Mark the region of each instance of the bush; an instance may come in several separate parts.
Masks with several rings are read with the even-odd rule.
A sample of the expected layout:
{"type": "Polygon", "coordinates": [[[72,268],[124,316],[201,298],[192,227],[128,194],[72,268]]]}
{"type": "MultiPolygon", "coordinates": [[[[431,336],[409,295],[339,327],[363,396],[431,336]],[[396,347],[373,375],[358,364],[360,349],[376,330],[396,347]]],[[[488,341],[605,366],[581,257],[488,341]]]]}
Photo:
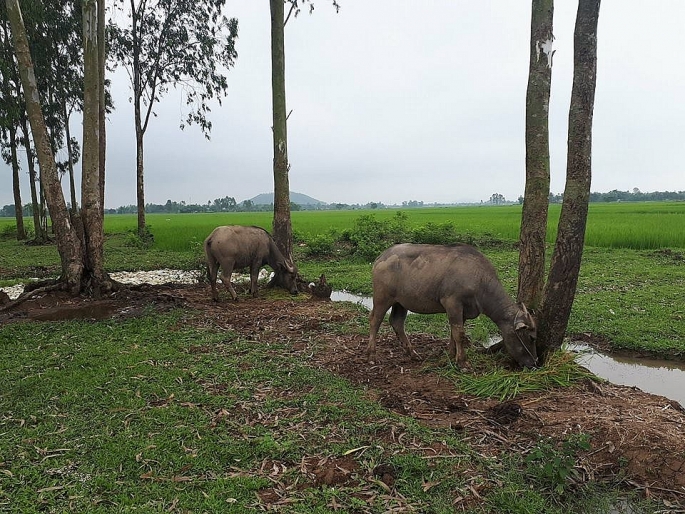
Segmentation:
{"type": "Polygon", "coordinates": [[[363,215],[356,220],[354,226],[350,232],[344,235],[354,245],[354,254],[368,261],[372,261],[387,248],[394,244],[410,240],[410,229],[407,227],[408,223],[408,218],[406,214],[401,212],[397,212],[394,217],[389,220],[377,220],[373,214],[363,215]]]}
{"type": "Polygon", "coordinates": [[[451,223],[447,222],[439,224],[432,222],[428,222],[427,224],[414,229],[412,237],[412,242],[426,244],[452,244],[460,240],[455,228],[451,223]]]}
{"type": "Polygon", "coordinates": [[[332,254],[334,249],[335,239],[333,235],[319,234],[310,238],[306,243],[305,252],[307,256],[314,257],[318,257],[332,254]]]}
{"type": "Polygon", "coordinates": [[[154,241],[154,236],[150,230],[150,226],[146,225],[142,236],[139,235],[137,229],[133,229],[129,230],[124,245],[126,246],[144,249],[153,247],[154,241]]]}

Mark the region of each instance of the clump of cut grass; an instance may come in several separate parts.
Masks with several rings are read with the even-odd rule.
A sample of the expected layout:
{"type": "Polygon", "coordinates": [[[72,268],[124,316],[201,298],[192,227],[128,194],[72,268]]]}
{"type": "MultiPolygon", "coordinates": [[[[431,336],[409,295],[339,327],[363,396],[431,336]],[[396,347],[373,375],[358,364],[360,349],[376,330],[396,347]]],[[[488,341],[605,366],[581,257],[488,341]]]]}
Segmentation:
{"type": "Polygon", "coordinates": [[[523,393],[541,392],[561,387],[569,387],[580,381],[589,379],[595,381],[601,380],[599,378],[575,362],[574,354],[564,351],[558,351],[550,355],[544,367],[536,370],[512,371],[498,366],[484,373],[454,373],[450,371],[450,377],[454,382],[460,392],[483,398],[493,398],[503,401],[512,399],[523,393]]]}

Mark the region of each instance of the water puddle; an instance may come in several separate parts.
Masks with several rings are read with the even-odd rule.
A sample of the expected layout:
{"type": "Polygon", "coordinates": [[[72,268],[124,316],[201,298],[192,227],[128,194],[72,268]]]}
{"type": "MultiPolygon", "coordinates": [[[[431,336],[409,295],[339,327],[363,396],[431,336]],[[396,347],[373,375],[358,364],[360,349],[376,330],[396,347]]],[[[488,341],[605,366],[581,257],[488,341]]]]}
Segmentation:
{"type": "MultiPolygon", "coordinates": [[[[596,375],[618,385],[634,386],[646,392],[663,396],[676,401],[685,407],[685,363],[665,360],[616,354],[606,354],[596,351],[589,346],[581,343],[568,344],[567,349],[578,354],[576,361],[596,375]]],[[[343,290],[333,292],[330,298],[334,301],[345,301],[355,303],[363,306],[370,310],[372,306],[372,298],[353,294],[343,290]]],[[[493,343],[501,338],[494,338],[493,343]]]]}
{"type": "Polygon", "coordinates": [[[685,406],[685,363],[651,358],[627,356],[619,354],[606,354],[595,351],[587,345],[581,344],[569,344],[568,349],[579,354],[576,361],[598,376],[606,379],[615,384],[631,386],[635,386],[643,391],[667,397],[685,406]]]}

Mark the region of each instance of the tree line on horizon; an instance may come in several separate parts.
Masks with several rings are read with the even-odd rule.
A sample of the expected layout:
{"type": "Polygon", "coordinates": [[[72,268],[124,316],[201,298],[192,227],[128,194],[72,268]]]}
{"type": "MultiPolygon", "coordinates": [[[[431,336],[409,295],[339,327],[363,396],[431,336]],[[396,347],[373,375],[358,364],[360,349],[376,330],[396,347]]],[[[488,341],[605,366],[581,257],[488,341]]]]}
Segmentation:
{"type": "MultiPolygon", "coordinates": [[[[227,196],[209,201],[205,204],[188,203],[184,201],[179,202],[170,200],[163,204],[146,203],[145,212],[149,214],[160,213],[178,214],[183,213],[249,212],[273,212],[273,203],[264,204],[256,203],[249,199],[241,202],[236,202],[235,198],[227,196]]],[[[502,197],[495,202],[491,201],[477,203],[426,203],[422,201],[404,201],[400,204],[385,204],[381,202],[370,202],[363,204],[331,203],[301,204],[290,202],[290,211],[299,211],[358,210],[368,210],[394,208],[411,209],[427,207],[437,207],[463,205],[511,205],[515,203],[523,204],[524,197],[520,196],[517,202],[508,201],[502,197]]],[[[643,192],[636,188],[631,191],[612,190],[604,193],[596,192],[590,193],[590,203],[643,202],[685,201],[685,191],[665,191],[643,192]]],[[[105,209],[105,214],[137,214],[137,205],[131,204],[113,208],[105,209]]],[[[15,217],[15,204],[9,204],[0,208],[0,217],[15,217]]],[[[563,193],[549,193],[549,204],[563,204],[563,193]]],[[[23,206],[23,216],[28,217],[33,216],[33,206],[30,202],[23,206]]]]}

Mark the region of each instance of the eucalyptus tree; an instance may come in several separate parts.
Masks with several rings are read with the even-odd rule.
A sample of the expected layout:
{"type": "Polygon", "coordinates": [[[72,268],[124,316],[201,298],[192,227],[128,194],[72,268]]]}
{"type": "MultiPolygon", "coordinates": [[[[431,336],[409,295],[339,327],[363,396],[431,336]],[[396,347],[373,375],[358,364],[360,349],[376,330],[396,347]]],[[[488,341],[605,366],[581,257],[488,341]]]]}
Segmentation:
{"type": "MultiPolygon", "coordinates": [[[[70,170],[78,157],[78,148],[72,148],[73,142],[68,134],[70,113],[74,110],[80,110],[83,89],[81,63],[81,21],[80,2],[59,0],[45,0],[40,2],[30,1],[22,2],[22,14],[32,55],[38,87],[42,94],[43,111],[50,138],[53,154],[66,146],[68,157],[66,161],[56,163],[60,174],[70,170]]],[[[21,133],[17,140],[25,147],[29,174],[36,240],[41,241],[47,239],[47,216],[44,207],[44,195],[42,189],[38,191],[36,186],[42,182],[35,166],[35,156],[15,60],[9,57],[3,61],[13,77],[8,84],[3,84],[3,95],[14,99],[20,107],[13,109],[12,121],[18,126],[21,133]]],[[[7,20],[5,8],[0,11],[0,20],[7,20]]],[[[72,190],[72,207],[74,195],[72,190]]]]}
{"type": "MultiPolygon", "coordinates": [[[[288,159],[287,119],[285,83],[285,61],[284,28],[291,16],[298,16],[302,4],[308,4],[310,14],[314,8],[314,4],[305,0],[270,0],[271,24],[272,97],[273,127],[273,153],[274,201],[273,236],[277,245],[286,258],[292,262],[293,252],[293,239],[290,206],[289,187],[289,177],[290,165],[288,159]],[[284,4],[289,4],[287,17],[284,4]]],[[[336,0],[332,3],[337,12],[340,7],[336,0]]]]}
{"type": "Polygon", "coordinates": [[[556,240],[547,281],[545,285],[538,317],[540,349],[544,354],[550,349],[559,348],[563,341],[575,296],[582,258],[591,186],[592,128],[597,72],[597,28],[601,0],[579,0],[574,35],[574,71],[568,123],[567,164],[566,181],[556,240]]]}
{"type": "Polygon", "coordinates": [[[18,112],[22,107],[18,96],[14,94],[18,80],[14,59],[10,34],[4,4],[0,4],[0,124],[0,141],[2,158],[11,168],[12,173],[13,193],[18,240],[23,240],[27,238],[23,220],[23,214],[20,185],[20,166],[17,153],[18,141],[18,112]]]}
{"type": "Polygon", "coordinates": [[[526,177],[520,236],[519,257],[518,299],[534,311],[540,304],[544,283],[546,236],[550,180],[550,162],[548,121],[553,55],[553,18],[554,4],[553,0],[532,0],[529,72],[526,100],[526,125],[525,134],[526,156],[526,177]]]}
{"type": "Polygon", "coordinates": [[[28,117],[44,181],[46,196],[53,221],[62,268],[62,278],[71,292],[75,294],[80,291],[83,260],[80,241],[70,221],[59,178],[47,127],[40,102],[38,86],[26,32],[18,0],[6,0],[7,13],[11,28],[14,48],[18,64],[28,117]]]}
{"type": "Polygon", "coordinates": [[[55,287],[64,287],[73,295],[86,291],[98,296],[115,286],[104,271],[102,254],[103,250],[102,212],[99,179],[99,148],[98,139],[100,87],[104,85],[99,76],[99,60],[97,18],[97,0],[81,0],[84,59],[84,152],[82,178],[82,223],[72,223],[66,205],[54,156],[54,151],[41,105],[38,81],[36,77],[25,26],[18,0],[6,0],[6,3],[28,116],[40,166],[44,190],[55,232],[63,272],[55,287]]]}
{"type": "Polygon", "coordinates": [[[227,90],[227,81],[223,71],[233,66],[236,58],[235,42],[238,32],[237,19],[227,19],[221,12],[226,0],[210,0],[199,2],[192,0],[118,0],[130,21],[127,26],[110,24],[110,49],[117,62],[126,68],[131,82],[136,142],[136,183],[139,237],[146,237],[144,179],[144,138],[155,105],[168,91],[171,86],[182,88],[189,111],[181,126],[196,124],[208,138],[213,125],[208,117],[210,112],[209,101],[215,98],[220,102],[227,90]]]}

